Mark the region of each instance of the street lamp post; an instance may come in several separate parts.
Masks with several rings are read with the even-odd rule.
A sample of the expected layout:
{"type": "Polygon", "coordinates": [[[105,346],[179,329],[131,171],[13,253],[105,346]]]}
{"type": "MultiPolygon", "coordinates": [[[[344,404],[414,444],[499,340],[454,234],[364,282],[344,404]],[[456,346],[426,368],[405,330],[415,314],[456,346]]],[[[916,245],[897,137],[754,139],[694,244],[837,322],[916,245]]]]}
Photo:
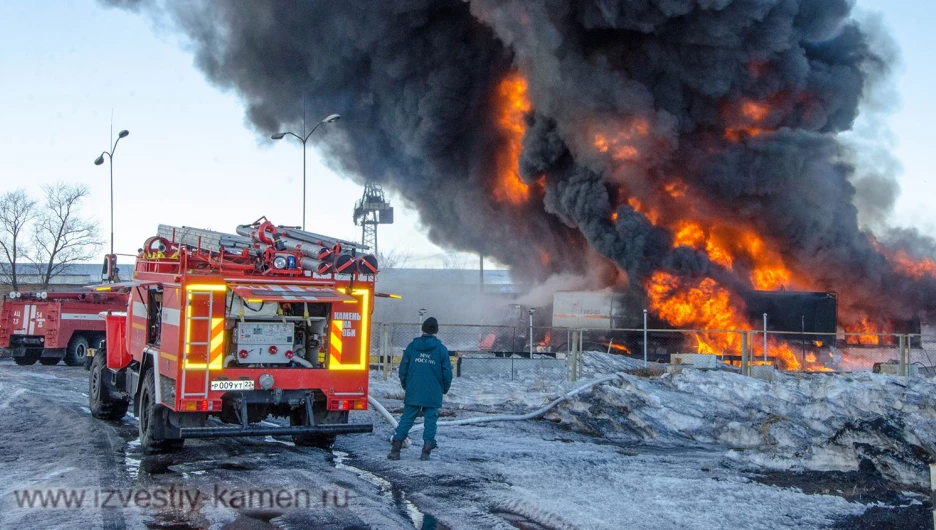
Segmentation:
{"type": "Polygon", "coordinates": [[[340,119],[340,115],[336,114],[332,114],[319,121],[305,136],[301,136],[293,132],[282,132],[271,135],[271,139],[276,140],[280,140],[289,135],[297,138],[302,142],[303,150],[303,196],[302,219],[302,229],[305,230],[306,220],[306,142],[315,130],[324,123],[331,123],[340,119]]]}
{"type": "Polygon", "coordinates": [[[127,137],[129,134],[129,130],[121,130],[118,134],[118,139],[114,142],[110,151],[103,151],[94,161],[94,165],[101,165],[104,161],[104,155],[108,155],[110,170],[110,256],[114,256],[114,211],[113,188],[113,156],[120,139],[127,137]]]}

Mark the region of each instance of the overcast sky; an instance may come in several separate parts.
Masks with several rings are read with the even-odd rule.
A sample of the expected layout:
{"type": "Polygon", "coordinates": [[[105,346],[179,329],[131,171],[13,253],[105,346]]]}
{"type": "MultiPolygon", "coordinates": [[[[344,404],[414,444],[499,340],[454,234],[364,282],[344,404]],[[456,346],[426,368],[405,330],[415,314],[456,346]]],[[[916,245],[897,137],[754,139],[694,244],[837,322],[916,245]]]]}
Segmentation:
{"type": "MultiPolygon", "coordinates": [[[[301,224],[302,152],[298,140],[271,141],[245,125],[243,107],[236,95],[209,85],[195,67],[183,39],[170,31],[155,29],[147,18],[120,10],[103,8],[94,0],[3,0],[0,11],[0,193],[21,187],[38,199],[42,185],[60,181],[86,184],[91,192],[84,213],[99,220],[102,240],[109,239],[109,166],[93,166],[93,159],[109,147],[111,111],[115,130],[128,129],[132,134],[121,142],[114,157],[115,244],[117,253],[132,254],[161,222],[233,232],[236,225],[265,215],[278,224],[301,224]]],[[[902,189],[895,218],[896,223],[934,234],[936,211],[930,204],[936,192],[932,123],[936,122],[936,75],[931,51],[936,49],[936,36],[929,26],[936,18],[936,2],[857,0],[863,10],[882,13],[884,23],[900,47],[902,59],[895,81],[901,104],[888,120],[902,172],[898,176],[902,189]]],[[[360,239],[360,229],[352,224],[353,204],[362,194],[363,186],[330,171],[319,161],[314,138],[342,125],[340,121],[322,126],[309,141],[307,230],[347,239],[360,239]]],[[[395,224],[380,227],[380,250],[403,249],[414,254],[410,266],[438,266],[443,251],[425,239],[416,214],[397,195],[389,195],[396,214],[395,224]]],[[[465,265],[477,267],[477,260],[465,258],[465,265]]]]}

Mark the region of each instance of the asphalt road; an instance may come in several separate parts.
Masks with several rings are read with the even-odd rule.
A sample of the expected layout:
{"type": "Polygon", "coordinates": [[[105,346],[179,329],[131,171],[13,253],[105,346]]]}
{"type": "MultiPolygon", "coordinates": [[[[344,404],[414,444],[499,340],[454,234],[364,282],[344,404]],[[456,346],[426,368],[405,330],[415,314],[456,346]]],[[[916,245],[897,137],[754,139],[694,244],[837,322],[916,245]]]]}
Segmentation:
{"type": "MultiPolygon", "coordinates": [[[[93,419],[87,407],[87,372],[78,366],[16,366],[9,358],[0,361],[0,528],[120,529],[125,528],[177,529],[204,528],[231,529],[304,528],[470,529],[650,528],[657,530],[692,528],[929,528],[931,505],[921,492],[907,494],[905,486],[885,482],[874,472],[811,473],[751,471],[726,456],[726,448],[699,445],[626,446],[549,421],[529,421],[439,429],[439,448],[428,463],[419,460],[419,436],[398,463],[385,460],[391,428],[372,411],[352,413],[351,422],[374,423],[373,434],[340,436],[332,450],[297,447],[284,438],[228,438],[188,440],[181,453],[145,457],[140,450],[136,419],[129,415],[117,424],[93,419]]],[[[487,412],[515,413],[529,408],[529,404],[464,405],[451,395],[441,414],[447,419],[487,412]]],[[[377,382],[384,387],[382,402],[395,414],[401,409],[396,384],[377,382]]],[[[486,397],[492,390],[458,381],[460,396],[486,397]]],[[[589,408],[597,420],[607,419],[608,411],[589,408]]]]}
{"type": "MultiPolygon", "coordinates": [[[[286,440],[255,438],[229,438],[187,441],[184,450],[174,455],[144,456],[140,450],[136,419],[129,415],[117,424],[93,419],[87,407],[87,372],[80,367],[52,366],[17,366],[8,359],[0,359],[0,528],[246,528],[438,528],[432,516],[421,512],[394,481],[355,467],[355,456],[337,447],[334,451],[297,447],[286,440]]],[[[374,414],[356,414],[352,421],[379,421],[374,414]]]]}

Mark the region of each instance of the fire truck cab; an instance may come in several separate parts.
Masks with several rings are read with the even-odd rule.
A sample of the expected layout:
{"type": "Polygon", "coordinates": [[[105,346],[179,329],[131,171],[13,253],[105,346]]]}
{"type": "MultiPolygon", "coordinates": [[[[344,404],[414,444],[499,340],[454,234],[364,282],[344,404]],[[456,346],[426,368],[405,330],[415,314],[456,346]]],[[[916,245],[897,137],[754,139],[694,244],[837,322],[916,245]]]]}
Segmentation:
{"type": "Polygon", "coordinates": [[[350,411],[367,409],[370,320],[373,304],[376,261],[371,255],[358,257],[353,244],[286,227],[276,227],[264,219],[238,228],[239,236],[189,228],[160,226],[160,236],[149,238],[138,256],[132,281],[95,287],[102,290],[124,289],[130,294],[126,313],[108,315],[104,351],[94,357],[89,380],[89,406],[94,417],[111,420],[122,418],[131,407],[139,419],[141,443],[146,453],[179,449],[188,437],[291,435],[296,444],[328,446],[338,434],[372,432],[371,424],[348,424],[350,411]],[[289,425],[261,421],[270,416],[288,419],[289,425]]]}

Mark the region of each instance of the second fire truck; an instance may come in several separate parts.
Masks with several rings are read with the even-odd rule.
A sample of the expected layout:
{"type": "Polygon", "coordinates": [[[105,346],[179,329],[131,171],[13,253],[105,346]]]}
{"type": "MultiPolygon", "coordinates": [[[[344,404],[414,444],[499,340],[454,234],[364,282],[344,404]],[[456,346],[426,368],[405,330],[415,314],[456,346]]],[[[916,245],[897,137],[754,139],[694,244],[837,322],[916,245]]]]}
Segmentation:
{"type": "Polygon", "coordinates": [[[270,223],[264,217],[253,224],[239,226],[236,234],[160,225],[158,235],[148,239],[138,256],[132,281],[95,287],[99,290],[125,290],[130,294],[126,312],[107,315],[107,335],[103,351],[94,357],[89,380],[89,407],[97,419],[118,420],[132,408],[138,417],[141,443],[146,452],[180,449],[185,439],[224,436],[291,435],[299,445],[330,445],[337,434],[372,432],[371,424],[349,423],[349,411],[367,409],[369,342],[377,263],[373,255],[360,255],[356,244],[270,223]],[[270,416],[287,419],[289,425],[261,421],[270,416]]]}
{"type": "Polygon", "coordinates": [[[89,348],[98,348],[105,336],[105,321],[102,315],[105,311],[120,310],[126,308],[126,296],[113,293],[90,293],[86,291],[22,291],[9,293],[4,299],[0,311],[0,348],[7,349],[17,365],[30,365],[38,362],[44,365],[55,365],[62,360],[70,366],[86,363],[89,348]]]}

